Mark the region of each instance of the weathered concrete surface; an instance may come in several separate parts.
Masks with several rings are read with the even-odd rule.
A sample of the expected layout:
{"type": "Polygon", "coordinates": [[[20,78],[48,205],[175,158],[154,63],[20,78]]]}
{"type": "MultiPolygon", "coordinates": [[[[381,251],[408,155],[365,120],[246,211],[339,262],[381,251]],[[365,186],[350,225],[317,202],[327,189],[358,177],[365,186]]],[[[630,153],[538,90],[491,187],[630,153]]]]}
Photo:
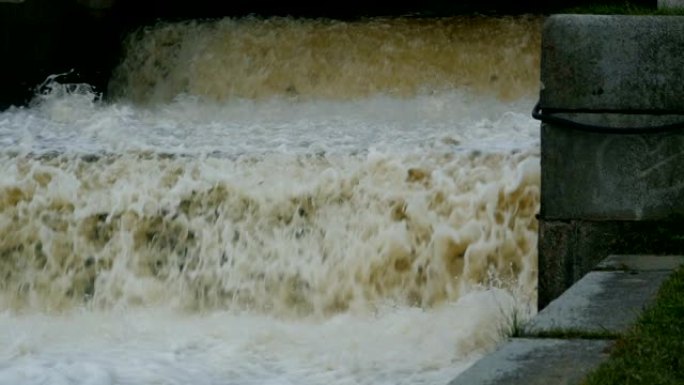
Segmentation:
{"type": "Polygon", "coordinates": [[[636,271],[672,271],[684,265],[684,256],[678,255],[611,255],[602,261],[596,266],[595,270],[613,270],[636,271]]]}
{"type": "Polygon", "coordinates": [[[523,339],[513,339],[498,350],[477,362],[448,385],[568,385],[579,384],[586,375],[608,357],[612,341],[600,340],[523,339]]]}
{"type": "Polygon", "coordinates": [[[554,15],[547,20],[543,33],[541,71],[543,87],[540,100],[542,108],[570,110],[586,109],[594,111],[601,110],[616,110],[649,111],[658,110],[684,112],[684,100],[680,97],[684,92],[684,49],[684,17],[633,16],[615,15],[554,15]]]}
{"type": "Polygon", "coordinates": [[[644,308],[652,302],[662,282],[670,275],[671,271],[594,271],[585,276],[559,297],[553,301],[524,327],[525,334],[534,334],[562,329],[569,330],[580,330],[588,332],[600,332],[621,333],[628,329],[636,320],[644,308]]]}
{"type": "MultiPolygon", "coordinates": [[[[540,104],[545,114],[552,114],[584,123],[622,128],[652,126],[684,122],[684,64],[684,17],[569,15],[553,15],[547,21],[543,31],[540,104]]],[[[616,135],[580,131],[553,124],[542,124],[542,202],[540,216],[546,220],[658,220],[684,218],[684,133],[678,132],[652,134],[616,135]]]]}
{"type": "MultiPolygon", "coordinates": [[[[542,123],[542,204],[540,214],[544,219],[647,220],[656,220],[684,218],[684,134],[679,132],[635,135],[614,135],[584,132],[542,123]]],[[[639,120],[653,120],[642,116],[639,120]]],[[[684,114],[679,118],[684,123],[684,114]]]]}
{"type": "Polygon", "coordinates": [[[549,221],[541,219],[539,224],[538,255],[538,306],[541,310],[552,300],[560,295],[575,282],[592,269],[607,256],[613,254],[684,254],[684,223],[677,221],[587,221],[581,220],[559,221],[549,221]]]}

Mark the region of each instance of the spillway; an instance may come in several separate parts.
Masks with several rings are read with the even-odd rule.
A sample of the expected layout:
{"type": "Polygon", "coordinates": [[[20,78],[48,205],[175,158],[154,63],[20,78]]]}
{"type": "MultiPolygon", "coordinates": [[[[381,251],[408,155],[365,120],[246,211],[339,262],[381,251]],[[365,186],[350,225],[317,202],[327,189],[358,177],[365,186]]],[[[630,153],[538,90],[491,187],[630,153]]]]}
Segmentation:
{"type": "Polygon", "coordinates": [[[111,98],[103,102],[87,84],[59,84],[59,73],[48,79],[29,106],[0,112],[0,384],[444,384],[501,341],[513,322],[535,313],[537,264],[537,214],[539,206],[539,128],[528,114],[537,95],[541,17],[462,17],[442,18],[374,18],[356,21],[251,17],[158,24],[135,31],[125,41],[125,54],[110,82],[111,98]]]}

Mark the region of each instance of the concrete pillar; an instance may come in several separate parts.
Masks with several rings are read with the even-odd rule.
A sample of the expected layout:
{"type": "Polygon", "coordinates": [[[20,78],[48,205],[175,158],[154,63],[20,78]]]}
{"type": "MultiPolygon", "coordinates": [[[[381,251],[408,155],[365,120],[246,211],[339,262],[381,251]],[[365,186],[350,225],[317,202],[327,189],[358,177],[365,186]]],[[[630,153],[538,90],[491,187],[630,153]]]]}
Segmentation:
{"type": "Polygon", "coordinates": [[[555,15],[548,19],[543,30],[540,104],[543,121],[541,128],[542,156],[542,198],[540,214],[539,259],[539,307],[543,307],[591,269],[596,263],[612,253],[681,253],[684,249],[684,130],[661,130],[648,128],[684,123],[684,81],[684,17],[567,15],[555,15]]]}

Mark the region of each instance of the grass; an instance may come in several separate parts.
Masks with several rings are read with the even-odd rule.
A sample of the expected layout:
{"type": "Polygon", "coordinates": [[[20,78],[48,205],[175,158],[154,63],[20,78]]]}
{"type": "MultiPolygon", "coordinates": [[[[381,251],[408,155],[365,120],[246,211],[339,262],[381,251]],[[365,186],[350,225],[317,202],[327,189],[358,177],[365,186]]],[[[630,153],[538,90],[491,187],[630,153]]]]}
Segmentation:
{"type": "Polygon", "coordinates": [[[516,311],[509,315],[510,321],[506,323],[506,327],[501,330],[501,336],[505,338],[539,338],[562,339],[601,339],[605,340],[614,339],[618,339],[621,335],[607,330],[595,330],[591,331],[574,328],[553,328],[545,330],[530,331],[525,328],[526,321],[520,317],[516,311]]]}
{"type": "Polygon", "coordinates": [[[633,328],[617,340],[611,352],[610,358],[586,378],[584,385],[623,385],[684,384],[684,268],[679,268],[663,285],[660,289],[655,303],[643,313],[633,328]]]}
{"type": "Polygon", "coordinates": [[[528,323],[520,317],[517,312],[513,312],[510,316],[510,320],[507,324],[507,328],[503,329],[501,335],[507,338],[539,338],[562,339],[617,339],[621,335],[607,330],[597,330],[591,331],[574,328],[554,328],[543,330],[536,330],[531,331],[526,329],[525,324],[528,323]]]}

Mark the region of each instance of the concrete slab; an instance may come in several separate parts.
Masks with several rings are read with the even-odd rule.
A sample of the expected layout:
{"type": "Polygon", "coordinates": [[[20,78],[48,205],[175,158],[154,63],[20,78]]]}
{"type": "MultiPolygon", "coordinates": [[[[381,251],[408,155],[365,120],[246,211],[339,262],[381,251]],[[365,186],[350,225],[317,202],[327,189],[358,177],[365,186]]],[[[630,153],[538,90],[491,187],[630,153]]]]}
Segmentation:
{"type": "Polygon", "coordinates": [[[584,377],[608,357],[609,352],[612,341],[602,340],[524,339],[513,339],[498,350],[477,362],[448,385],[545,385],[569,385],[580,384],[584,377]]]}
{"type": "Polygon", "coordinates": [[[684,256],[672,255],[610,255],[596,266],[595,270],[623,270],[646,271],[672,271],[684,265],[684,256]]]}
{"type": "Polygon", "coordinates": [[[525,335],[530,335],[562,329],[581,330],[587,332],[599,333],[603,332],[618,333],[625,331],[634,323],[644,308],[652,302],[662,282],[670,275],[670,271],[595,271],[589,273],[535,316],[524,328],[525,335]]]}

